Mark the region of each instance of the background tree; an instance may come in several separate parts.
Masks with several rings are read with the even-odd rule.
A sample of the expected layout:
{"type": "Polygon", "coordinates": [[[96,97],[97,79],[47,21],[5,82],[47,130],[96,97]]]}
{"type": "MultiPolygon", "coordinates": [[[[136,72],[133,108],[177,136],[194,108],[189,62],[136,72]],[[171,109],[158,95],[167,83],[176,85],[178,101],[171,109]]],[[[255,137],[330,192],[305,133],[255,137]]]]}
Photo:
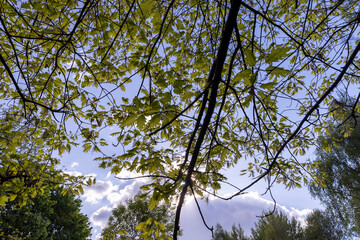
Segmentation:
{"type": "Polygon", "coordinates": [[[43,239],[60,240],[82,240],[89,239],[91,232],[90,223],[86,215],[80,214],[81,200],[74,195],[67,192],[60,188],[50,190],[38,195],[26,204],[20,207],[18,205],[15,201],[6,203],[5,206],[0,206],[0,236],[3,239],[24,239],[33,240],[43,239]]]}
{"type": "Polygon", "coordinates": [[[345,233],[342,226],[338,224],[338,222],[332,217],[330,213],[326,211],[315,210],[306,218],[306,227],[304,233],[304,240],[328,240],[332,239],[337,240],[342,240],[347,239],[344,233],[345,233]]]}
{"type": "Polygon", "coordinates": [[[299,223],[295,218],[289,219],[285,214],[281,212],[276,211],[272,213],[270,213],[265,217],[261,218],[256,224],[255,222],[255,227],[251,229],[252,237],[251,239],[256,240],[275,240],[279,239],[288,240],[302,240],[304,237],[302,228],[299,223]]]}
{"type": "MultiPolygon", "coordinates": [[[[312,167],[298,159],[332,123],[325,109],[333,102],[335,89],[354,89],[348,86],[359,83],[359,57],[360,44],[356,41],[359,23],[357,0],[344,0],[216,1],[188,0],[75,0],[20,1],[10,0],[0,5],[0,76],[2,80],[0,87],[0,97],[14,112],[18,112],[23,122],[32,121],[36,127],[29,133],[41,143],[51,147],[60,154],[81,142],[85,151],[100,152],[99,165],[117,174],[124,170],[135,171],[152,179],[146,188],[153,193],[151,206],[160,201],[178,200],[173,236],[176,240],[182,207],[186,196],[207,197],[206,192],[229,200],[245,192],[260,180],[266,180],[270,193],[272,184],[281,183],[290,189],[306,182],[312,167]],[[246,157],[247,161],[241,172],[255,180],[247,186],[236,186],[231,197],[218,196],[217,191],[227,179],[221,169],[235,166],[246,157]],[[115,142],[108,141],[106,128],[111,129],[115,142]],[[112,146],[123,146],[113,151],[108,149],[112,146]],[[78,128],[69,127],[73,122],[78,128]],[[46,141],[38,136],[47,136],[46,141]]],[[[360,111],[354,108],[355,115],[360,111]]]]}
{"type": "Polygon", "coordinates": [[[120,204],[113,210],[106,227],[102,230],[101,239],[106,240],[116,240],[139,239],[171,239],[174,223],[174,212],[168,208],[170,207],[163,204],[156,205],[150,210],[149,205],[148,198],[141,197],[139,193],[133,198],[126,201],[126,204],[120,204]]]}
{"type": "Polygon", "coordinates": [[[220,224],[217,224],[214,233],[213,240],[237,240],[241,239],[264,240],[275,240],[280,239],[285,240],[289,239],[310,240],[340,240],[347,239],[345,232],[340,225],[336,223],[329,212],[326,211],[314,210],[307,216],[305,226],[301,226],[300,222],[293,217],[290,221],[286,214],[279,212],[269,213],[269,215],[263,218],[259,219],[259,221],[255,223],[255,227],[251,229],[252,235],[248,238],[244,236],[244,232],[239,224],[237,227],[233,225],[231,234],[225,230],[224,230],[220,224]]]}
{"type": "MultiPolygon", "coordinates": [[[[312,195],[320,199],[330,213],[333,219],[336,223],[341,225],[344,230],[347,230],[347,235],[350,236],[354,234],[359,236],[360,232],[360,190],[359,186],[360,182],[360,128],[356,118],[351,121],[338,127],[342,121],[335,121],[335,127],[329,133],[329,135],[323,135],[319,140],[319,146],[316,153],[317,166],[315,170],[318,177],[322,182],[318,184],[315,182],[309,186],[312,195]],[[345,136],[346,128],[352,129],[351,133],[345,136]]],[[[348,109],[348,114],[352,110],[348,109]]]]}
{"type": "Polygon", "coordinates": [[[248,238],[244,235],[244,232],[240,225],[237,225],[236,227],[235,223],[232,227],[231,232],[226,232],[228,231],[224,230],[220,224],[217,224],[215,228],[214,233],[212,239],[215,240],[246,240],[250,239],[248,238]]]}

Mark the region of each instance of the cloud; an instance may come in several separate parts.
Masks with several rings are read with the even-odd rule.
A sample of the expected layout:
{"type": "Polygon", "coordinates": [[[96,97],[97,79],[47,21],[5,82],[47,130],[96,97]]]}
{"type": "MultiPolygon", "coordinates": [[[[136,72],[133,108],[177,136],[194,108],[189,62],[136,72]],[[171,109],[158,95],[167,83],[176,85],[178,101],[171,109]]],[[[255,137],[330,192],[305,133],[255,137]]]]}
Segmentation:
{"type": "MultiPolygon", "coordinates": [[[[236,197],[231,200],[227,201],[211,197],[209,199],[209,204],[204,201],[198,200],[205,219],[208,225],[216,227],[217,222],[221,224],[228,232],[233,224],[240,224],[244,230],[246,235],[250,235],[250,231],[261,215],[265,212],[273,209],[273,202],[262,197],[256,192],[249,192],[249,193],[236,197]]],[[[96,229],[100,230],[105,226],[113,208],[131,198],[137,194],[141,186],[145,183],[143,179],[137,179],[119,190],[119,186],[109,181],[99,181],[93,186],[85,190],[84,197],[87,202],[95,203],[102,199],[106,199],[108,205],[102,207],[92,214],[90,218],[95,230],[96,229]]],[[[182,240],[203,239],[211,239],[211,233],[204,225],[198,211],[197,207],[193,198],[188,196],[182,211],[180,222],[180,226],[183,232],[182,240]]],[[[290,217],[294,217],[302,223],[305,223],[305,217],[313,210],[307,209],[303,209],[289,208],[278,204],[277,209],[282,211],[290,217]]]]}
{"type": "Polygon", "coordinates": [[[111,215],[112,211],[113,208],[106,206],[104,206],[99,209],[91,215],[90,219],[94,226],[99,226],[102,228],[106,226],[108,219],[111,215]]]}
{"type": "Polygon", "coordinates": [[[89,187],[85,187],[83,197],[85,201],[94,204],[99,203],[101,199],[106,199],[112,206],[107,205],[102,207],[97,210],[91,215],[90,219],[93,225],[94,225],[93,232],[95,239],[98,239],[98,234],[95,233],[95,231],[101,231],[101,229],[105,227],[113,209],[115,207],[120,203],[125,203],[126,200],[135,196],[138,192],[140,188],[145,182],[144,180],[135,180],[130,184],[126,185],[123,189],[119,190],[119,185],[115,185],[110,181],[104,181],[98,180],[95,184],[89,187]]]}
{"type": "Polygon", "coordinates": [[[142,180],[136,180],[126,186],[122,189],[118,191],[119,185],[114,185],[109,181],[105,182],[103,181],[99,181],[94,185],[85,189],[84,190],[84,195],[85,201],[93,203],[98,203],[101,199],[105,198],[111,203],[111,207],[107,205],[100,208],[95,212],[91,215],[90,220],[94,226],[93,231],[93,236],[95,236],[95,239],[99,239],[100,235],[101,229],[105,227],[107,223],[108,219],[111,215],[113,209],[121,203],[125,203],[126,200],[135,196],[138,192],[140,188],[145,182],[142,180]]]}
{"type": "Polygon", "coordinates": [[[310,209],[306,209],[300,210],[292,207],[289,209],[283,206],[280,206],[281,209],[280,210],[287,214],[290,218],[294,217],[295,218],[299,221],[302,227],[305,227],[306,225],[306,217],[314,210],[310,209]]]}
{"type": "Polygon", "coordinates": [[[144,183],[143,181],[133,181],[131,184],[127,185],[122,189],[118,192],[113,192],[107,195],[107,199],[113,206],[114,207],[118,205],[120,203],[124,203],[126,200],[131,198],[135,196],[139,191],[141,186],[145,184],[144,183]]]}
{"type": "Polygon", "coordinates": [[[71,168],[74,168],[80,165],[79,164],[78,162],[74,162],[71,164],[71,168]]]}
{"type": "Polygon", "coordinates": [[[89,202],[93,204],[98,203],[98,201],[102,199],[113,192],[113,191],[117,191],[119,187],[118,185],[114,185],[111,181],[104,181],[98,180],[95,184],[89,187],[84,187],[84,191],[83,198],[84,196],[86,202],[89,202]]]}
{"type": "MultiPolygon", "coordinates": [[[[244,230],[246,235],[250,235],[250,229],[254,226],[254,222],[258,221],[260,216],[265,212],[273,209],[273,202],[260,197],[257,192],[250,192],[228,201],[219,199],[210,198],[208,204],[200,200],[200,204],[202,212],[206,221],[209,226],[215,226],[219,222],[226,230],[230,231],[233,224],[240,224],[244,230]]],[[[211,239],[211,232],[204,226],[195,203],[193,199],[188,199],[183,208],[180,222],[180,226],[183,230],[183,240],[198,239],[211,239]]],[[[307,209],[301,210],[293,208],[288,209],[285,206],[277,205],[278,209],[285,213],[290,217],[296,217],[300,222],[304,222],[307,214],[313,210],[307,209]]]]}

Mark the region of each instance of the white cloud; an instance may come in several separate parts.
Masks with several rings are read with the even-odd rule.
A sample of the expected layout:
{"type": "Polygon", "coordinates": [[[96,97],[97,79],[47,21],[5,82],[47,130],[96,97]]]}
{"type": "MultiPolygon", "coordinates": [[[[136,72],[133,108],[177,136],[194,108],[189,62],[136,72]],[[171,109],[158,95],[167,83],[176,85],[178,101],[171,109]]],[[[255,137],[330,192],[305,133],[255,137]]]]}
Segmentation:
{"type": "MultiPolygon", "coordinates": [[[[242,195],[227,201],[219,199],[210,198],[208,205],[203,201],[199,200],[202,212],[208,225],[215,227],[218,222],[227,230],[231,230],[231,226],[234,224],[240,224],[244,230],[246,235],[250,235],[250,230],[259,219],[258,216],[261,216],[265,212],[273,209],[273,202],[260,197],[257,192],[249,192],[249,193],[242,195]]],[[[189,198],[183,208],[180,222],[180,226],[183,230],[183,240],[198,239],[211,239],[211,233],[204,225],[200,216],[194,200],[189,198]]],[[[288,209],[284,206],[277,205],[278,209],[282,211],[291,217],[297,218],[300,222],[304,222],[307,214],[311,212],[310,208],[301,210],[293,208],[288,209]]]]}
{"type": "Polygon", "coordinates": [[[99,226],[102,228],[106,226],[109,217],[110,217],[113,208],[106,206],[104,206],[99,209],[91,215],[90,219],[94,226],[99,226]]]}
{"type": "Polygon", "coordinates": [[[280,210],[287,214],[290,218],[294,217],[295,218],[299,221],[303,228],[304,227],[306,226],[306,217],[314,210],[310,209],[306,209],[300,210],[292,207],[289,209],[285,207],[281,206],[280,205],[281,209],[280,210]]]}
{"type": "Polygon", "coordinates": [[[94,185],[83,190],[85,191],[83,196],[87,202],[96,203],[101,199],[106,198],[111,204],[111,206],[104,206],[100,208],[95,212],[91,215],[90,220],[94,226],[93,231],[93,237],[94,235],[96,240],[100,238],[100,233],[96,233],[101,231],[101,229],[105,227],[113,209],[120,203],[125,203],[126,200],[135,196],[138,192],[140,188],[145,182],[142,180],[137,180],[127,185],[122,189],[118,191],[119,185],[114,185],[109,181],[105,182],[103,181],[99,181],[94,185]]]}
{"type": "Polygon", "coordinates": [[[126,200],[131,198],[135,196],[139,191],[141,186],[145,184],[144,183],[143,181],[135,181],[128,185],[127,185],[122,189],[118,192],[113,192],[107,195],[107,198],[110,203],[115,207],[116,206],[120,203],[124,203],[126,200]]]}
{"type": "Polygon", "coordinates": [[[99,180],[93,185],[89,187],[84,187],[84,191],[83,198],[84,196],[86,202],[89,202],[93,204],[97,203],[97,202],[105,197],[114,191],[117,191],[119,187],[118,185],[114,185],[111,181],[101,181],[99,180]]]}
{"type": "Polygon", "coordinates": [[[80,165],[79,164],[78,162],[74,162],[71,164],[71,168],[74,168],[80,165]]]}
{"type": "MultiPolygon", "coordinates": [[[[250,230],[259,219],[258,216],[260,216],[265,212],[273,209],[274,202],[263,198],[256,192],[251,192],[234,198],[232,200],[226,201],[212,197],[209,198],[209,202],[207,205],[203,200],[198,200],[205,218],[209,226],[215,226],[219,222],[225,230],[230,230],[233,224],[240,224],[244,230],[246,235],[250,235],[250,230]]],[[[93,186],[85,190],[84,198],[88,202],[95,203],[102,199],[106,199],[112,205],[107,205],[100,208],[89,217],[95,228],[100,230],[105,226],[113,208],[119,204],[134,196],[138,193],[140,187],[145,183],[143,179],[137,179],[119,190],[119,186],[109,181],[99,181],[93,186]]],[[[181,216],[180,222],[180,226],[183,232],[182,240],[203,239],[211,239],[211,232],[207,230],[202,221],[195,203],[192,197],[187,197],[181,216]]],[[[277,209],[282,211],[290,217],[294,217],[304,224],[306,216],[313,210],[307,209],[299,209],[286,207],[278,204],[277,209]]]]}

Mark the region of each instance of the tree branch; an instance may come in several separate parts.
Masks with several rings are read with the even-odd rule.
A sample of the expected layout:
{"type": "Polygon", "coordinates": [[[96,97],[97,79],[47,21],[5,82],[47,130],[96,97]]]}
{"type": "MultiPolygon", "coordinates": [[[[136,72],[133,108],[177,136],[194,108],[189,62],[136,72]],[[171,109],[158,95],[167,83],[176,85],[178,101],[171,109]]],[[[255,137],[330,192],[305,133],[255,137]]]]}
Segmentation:
{"type": "Polygon", "coordinates": [[[216,59],[213,64],[215,68],[215,73],[213,78],[207,79],[212,83],[211,86],[212,87],[207,111],[201,128],[199,134],[192,156],[185,181],[179,200],[177,207],[175,218],[175,223],[173,237],[174,240],[177,240],[177,235],[179,228],[181,210],[188,188],[191,183],[191,179],[194,168],[203,142],[211,119],[214,112],[215,107],[217,99],[217,95],[218,87],[221,81],[221,77],[224,64],[226,58],[229,45],[233,30],[236,24],[237,17],[240,7],[241,1],[232,1],[232,3],[221,39],[216,59]]]}

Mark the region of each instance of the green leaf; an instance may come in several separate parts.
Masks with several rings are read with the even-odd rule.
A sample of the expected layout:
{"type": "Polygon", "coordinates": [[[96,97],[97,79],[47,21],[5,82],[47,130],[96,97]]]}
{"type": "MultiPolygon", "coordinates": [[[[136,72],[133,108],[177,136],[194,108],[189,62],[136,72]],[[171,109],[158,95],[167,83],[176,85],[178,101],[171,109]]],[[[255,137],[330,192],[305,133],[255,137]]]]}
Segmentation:
{"type": "Polygon", "coordinates": [[[252,86],[256,83],[257,79],[257,73],[252,73],[254,74],[251,74],[250,78],[245,79],[244,82],[246,85],[251,86],[252,86]]]}
{"type": "Polygon", "coordinates": [[[252,102],[253,96],[249,94],[245,99],[243,103],[244,108],[245,107],[249,107],[251,100],[252,102]]]}
{"type": "Polygon", "coordinates": [[[134,124],[137,119],[138,116],[136,114],[132,114],[132,113],[121,123],[121,127],[124,127],[129,126],[134,124]]]}
{"type": "Polygon", "coordinates": [[[273,75],[283,77],[289,76],[291,73],[291,71],[285,69],[280,67],[279,67],[270,66],[266,68],[266,71],[271,75],[273,75]]]}
{"type": "Polygon", "coordinates": [[[149,13],[151,13],[154,6],[155,6],[156,2],[157,1],[151,0],[147,0],[143,1],[140,5],[140,7],[144,17],[148,17],[149,13]]]}
{"type": "Polygon", "coordinates": [[[85,152],[89,152],[91,150],[92,146],[92,144],[90,143],[85,143],[83,146],[83,151],[85,152]]]}
{"type": "Polygon", "coordinates": [[[224,148],[221,154],[220,160],[221,159],[223,161],[225,161],[227,157],[228,150],[225,148],[224,148]]]}
{"type": "Polygon", "coordinates": [[[249,68],[238,73],[234,78],[234,82],[241,82],[241,80],[243,81],[245,85],[250,86],[252,86],[257,80],[257,73],[252,73],[252,72],[249,68]]]}
{"type": "Polygon", "coordinates": [[[139,129],[143,129],[145,127],[146,119],[144,115],[140,115],[137,120],[137,122],[136,122],[139,129]]]}
{"type": "Polygon", "coordinates": [[[162,118],[161,114],[156,114],[153,116],[152,117],[149,124],[151,128],[153,128],[159,126],[161,124],[161,120],[162,118]]]}
{"type": "Polygon", "coordinates": [[[255,66],[256,64],[256,59],[254,53],[249,49],[245,49],[244,53],[245,55],[245,60],[246,64],[250,66],[251,67],[255,66]]]}
{"type": "Polygon", "coordinates": [[[287,53],[293,48],[291,47],[287,47],[283,45],[277,45],[271,50],[269,55],[265,58],[265,62],[269,64],[273,63],[274,62],[278,62],[278,61],[283,59],[291,54],[292,53],[287,53]]]}
{"type": "Polygon", "coordinates": [[[265,83],[260,85],[260,87],[264,89],[269,90],[274,89],[272,88],[278,84],[275,82],[268,82],[270,83],[265,83]]]}
{"type": "Polygon", "coordinates": [[[252,76],[252,71],[249,69],[245,69],[247,70],[244,70],[235,75],[234,80],[234,82],[238,83],[239,82],[243,82],[241,81],[249,78],[250,78],[251,74],[252,76]]]}

